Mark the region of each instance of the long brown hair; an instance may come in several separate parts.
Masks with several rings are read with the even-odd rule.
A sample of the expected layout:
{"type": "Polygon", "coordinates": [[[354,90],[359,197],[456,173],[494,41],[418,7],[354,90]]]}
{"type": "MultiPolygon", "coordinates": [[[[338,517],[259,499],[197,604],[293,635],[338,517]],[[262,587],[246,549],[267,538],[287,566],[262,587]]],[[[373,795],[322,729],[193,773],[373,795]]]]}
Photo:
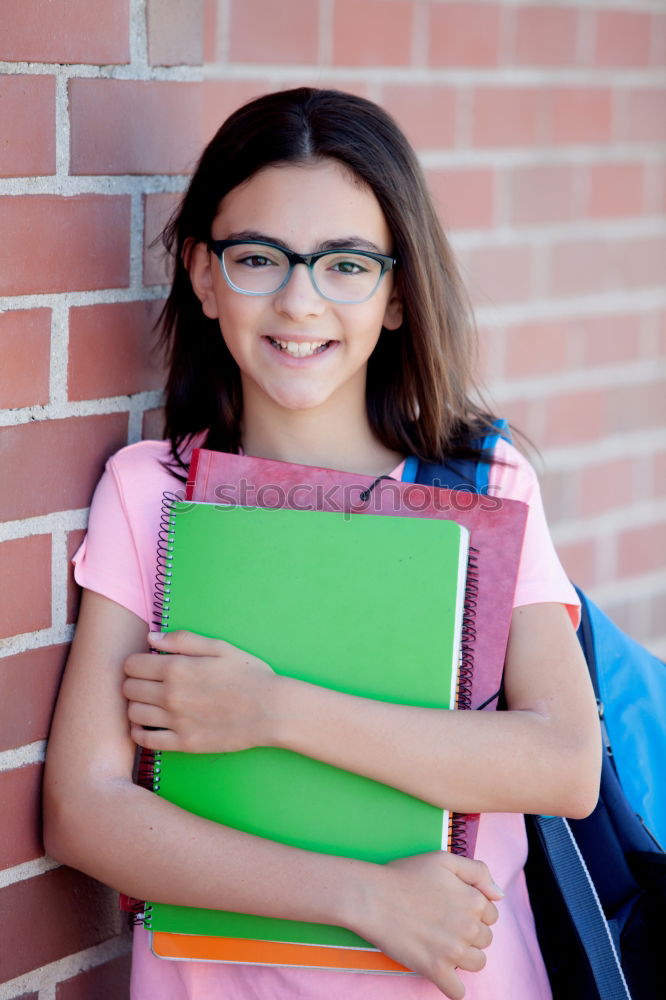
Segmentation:
{"type": "Polygon", "coordinates": [[[263,168],[278,163],[305,163],[327,158],[338,161],[374,192],[392,233],[398,265],[394,278],[403,304],[403,323],[398,331],[383,331],[368,364],[366,397],[369,422],[378,439],[393,450],[437,462],[452,457],[480,456],[471,441],[488,427],[490,416],[480,407],[474,377],[476,339],[473,318],[449,243],[438,220],[416,155],[394,120],[376,104],[357,96],[333,90],[300,88],[262,96],[241,107],[225,121],[202,155],[180,207],[164,231],[163,241],[175,264],[173,285],[161,316],[162,333],[170,364],[166,392],[166,429],[175,463],[184,443],[194,434],[206,431],[205,447],[234,452],[239,450],[242,403],[240,373],[222,338],[217,321],[206,318],[191,286],[184,257],[187,241],[207,241],[223,196],[263,168]]]}

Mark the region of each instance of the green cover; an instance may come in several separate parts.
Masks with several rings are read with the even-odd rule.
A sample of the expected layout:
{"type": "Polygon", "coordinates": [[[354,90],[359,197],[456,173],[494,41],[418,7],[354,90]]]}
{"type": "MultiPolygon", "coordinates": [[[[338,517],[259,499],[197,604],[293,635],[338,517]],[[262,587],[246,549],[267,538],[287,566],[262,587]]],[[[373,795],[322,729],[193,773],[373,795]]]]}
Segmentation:
{"type": "MultiPolygon", "coordinates": [[[[467,556],[467,531],[453,521],[295,510],[236,507],[180,502],[171,507],[169,540],[171,569],[169,605],[162,625],[166,630],[183,629],[224,639],[265,660],[277,672],[353,694],[397,703],[446,708],[454,704],[467,556]]],[[[235,753],[198,755],[162,752],[155,790],[166,799],[209,819],[300,847],[379,862],[447,846],[448,816],[439,809],[391,787],[285,750],[260,748],[235,753]]],[[[367,942],[347,929],[236,913],[148,903],[146,924],[151,930],[367,948],[367,942]]]]}

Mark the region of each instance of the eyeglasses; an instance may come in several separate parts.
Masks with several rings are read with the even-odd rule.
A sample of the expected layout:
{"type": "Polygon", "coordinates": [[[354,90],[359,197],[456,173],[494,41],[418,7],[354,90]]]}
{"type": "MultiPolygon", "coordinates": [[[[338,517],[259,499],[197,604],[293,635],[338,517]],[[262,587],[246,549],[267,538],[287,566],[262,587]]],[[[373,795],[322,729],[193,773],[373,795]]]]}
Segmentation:
{"type": "Polygon", "coordinates": [[[229,286],[239,293],[256,296],[273,294],[286,286],[296,265],[303,264],[308,268],[313,286],[324,299],[339,303],[363,303],[375,293],[385,273],[397,266],[397,259],[377,253],[342,248],[303,255],[291,251],[279,245],[262,241],[220,240],[208,242],[209,249],[219,258],[222,272],[229,286]]]}

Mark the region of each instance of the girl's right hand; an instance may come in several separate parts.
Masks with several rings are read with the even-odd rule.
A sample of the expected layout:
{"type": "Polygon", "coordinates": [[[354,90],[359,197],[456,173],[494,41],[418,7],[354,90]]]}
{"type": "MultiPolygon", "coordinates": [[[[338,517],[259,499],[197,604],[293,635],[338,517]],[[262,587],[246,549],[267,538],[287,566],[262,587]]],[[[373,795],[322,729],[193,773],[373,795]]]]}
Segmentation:
{"type": "Polygon", "coordinates": [[[434,852],[396,860],[378,868],[377,877],[365,895],[366,915],[354,929],[394,959],[433,982],[449,1000],[461,1000],[466,989],[456,973],[456,968],[478,972],[487,962],[483,951],[493,941],[490,926],[498,919],[498,911],[492,900],[502,899],[503,892],[493,881],[487,866],[482,862],[444,852],[434,852]]]}

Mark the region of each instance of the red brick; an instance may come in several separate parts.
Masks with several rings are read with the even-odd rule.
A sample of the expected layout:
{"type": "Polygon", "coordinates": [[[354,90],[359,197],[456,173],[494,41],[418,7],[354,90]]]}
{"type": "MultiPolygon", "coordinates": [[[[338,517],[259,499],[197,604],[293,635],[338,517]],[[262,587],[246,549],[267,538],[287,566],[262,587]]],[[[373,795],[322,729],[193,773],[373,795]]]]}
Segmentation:
{"type": "Polygon", "coordinates": [[[203,59],[203,36],[204,0],[190,0],[184,5],[181,0],[148,0],[147,9],[148,52],[150,65],[170,66],[179,65],[200,65],[203,59]]]}
{"type": "Polygon", "coordinates": [[[216,133],[229,114],[247,102],[268,92],[272,89],[265,79],[249,80],[220,80],[213,79],[205,81],[203,93],[203,108],[202,137],[204,143],[208,142],[216,133]]]}
{"type": "Polygon", "coordinates": [[[494,219],[494,171],[490,169],[461,168],[427,171],[427,180],[443,223],[446,228],[490,227],[494,219]]]}
{"type": "Polygon", "coordinates": [[[122,174],[178,174],[190,171],[202,148],[202,86],[198,83],[167,81],[148,81],[74,78],[70,82],[71,157],[71,173],[75,175],[122,174]]]}
{"type": "Polygon", "coordinates": [[[618,539],[618,571],[621,576],[631,576],[663,570],[664,563],[666,559],[666,524],[642,525],[644,526],[629,529],[621,534],[618,539]]]}
{"type": "Polygon", "coordinates": [[[84,875],[69,868],[61,867],[36,877],[15,883],[0,890],[0,935],[3,941],[2,962],[2,975],[6,982],[33,970],[118,936],[121,922],[116,893],[84,875]]]}
{"type": "Polygon", "coordinates": [[[507,330],[506,343],[504,376],[509,379],[551,374],[563,371],[569,367],[568,358],[569,343],[573,334],[570,322],[551,320],[550,321],[534,322],[517,325],[507,330]]]}
{"type": "Polygon", "coordinates": [[[171,259],[167,255],[161,241],[161,233],[169,219],[182,200],[182,194],[175,192],[166,192],[146,195],[144,199],[145,214],[144,235],[143,282],[146,286],[169,283],[172,268],[171,259]]]}
{"type": "Polygon", "coordinates": [[[653,496],[663,499],[666,495],[666,450],[658,454],[653,457],[653,496]]]}
{"type": "Polygon", "coordinates": [[[215,62],[222,58],[222,54],[217,52],[218,34],[218,25],[219,11],[217,0],[204,0],[203,25],[203,59],[205,63],[215,62]]]}
{"type": "Polygon", "coordinates": [[[603,240],[588,239],[577,241],[567,241],[555,244],[551,250],[550,291],[557,296],[579,295],[616,287],[615,282],[617,278],[612,267],[612,248],[603,240]]]}
{"type": "Polygon", "coordinates": [[[476,248],[470,251],[469,262],[470,279],[468,283],[472,297],[476,305],[525,301],[533,296],[533,252],[531,247],[521,245],[517,246],[499,245],[476,248]]]}
{"type": "Polygon", "coordinates": [[[577,542],[561,543],[557,545],[557,553],[568,576],[583,588],[589,587],[598,582],[597,559],[597,550],[596,543],[590,539],[577,542]]]}
{"type": "Polygon", "coordinates": [[[74,570],[71,560],[73,556],[79,547],[86,533],[84,529],[78,529],[67,533],[67,623],[72,624],[76,622],[80,605],[81,589],[76,582],[74,578],[74,570]]]}
{"type": "Polygon", "coordinates": [[[419,149],[449,148],[455,145],[457,91],[454,87],[446,86],[416,84],[387,86],[383,88],[381,104],[389,113],[393,115],[412,143],[419,149]]]}
{"type": "Polygon", "coordinates": [[[582,362],[585,367],[619,364],[640,359],[641,353],[641,316],[616,313],[602,316],[590,316],[582,318],[580,335],[582,347],[582,362]]]}
{"type": "Polygon", "coordinates": [[[0,659],[0,750],[12,749],[46,738],[48,734],[55,700],[68,649],[67,645],[62,644],[55,646],[43,647],[0,659]]]}
{"type": "Polygon", "coordinates": [[[58,984],[56,988],[56,1000],[120,1000],[129,996],[129,990],[131,959],[129,952],[110,961],[81,973],[72,978],[58,984]]]}
{"type": "Polygon", "coordinates": [[[0,869],[12,867],[43,856],[44,850],[41,835],[41,785],[43,765],[33,764],[13,770],[0,772],[0,800],[3,804],[4,819],[0,836],[0,869]]]}
{"type": "Polygon", "coordinates": [[[639,215],[643,212],[645,167],[638,163],[605,163],[590,166],[588,190],[584,211],[586,215],[596,218],[608,218],[639,215]]]}
{"type": "Polygon", "coordinates": [[[21,0],[20,15],[4,17],[2,27],[2,59],[9,61],[104,64],[129,62],[129,0],[106,0],[101,4],[93,4],[88,0],[51,0],[47,4],[40,0],[21,0]]]}
{"type": "Polygon", "coordinates": [[[551,140],[557,143],[584,143],[607,142],[611,139],[613,123],[613,104],[611,88],[589,87],[560,87],[551,89],[549,96],[551,111],[551,140]]]}
{"type": "Polygon", "coordinates": [[[578,10],[558,7],[527,6],[515,8],[515,61],[522,65],[545,66],[574,65],[576,61],[578,10]]]}
{"type": "Polygon", "coordinates": [[[649,428],[662,430],[666,422],[666,379],[655,376],[655,380],[651,382],[620,386],[615,387],[609,399],[611,418],[611,431],[621,433],[649,428]]]}
{"type": "Polygon", "coordinates": [[[55,77],[43,75],[6,75],[0,76],[0,114],[2,118],[2,140],[0,144],[0,176],[6,177],[13,176],[47,175],[55,173],[55,77]]]}
{"type": "Polygon", "coordinates": [[[278,4],[267,4],[262,0],[231,0],[229,35],[229,59],[233,62],[250,62],[276,64],[303,63],[316,64],[318,56],[319,26],[319,5],[315,3],[304,3],[300,0],[283,0],[278,4]]]}
{"type": "Polygon", "coordinates": [[[6,428],[3,432],[0,454],[3,468],[8,472],[0,506],[0,519],[19,519],[61,510],[77,509],[88,506],[95,485],[102,471],[106,458],[127,443],[128,413],[107,414],[28,423],[6,428]]]}
{"type": "Polygon", "coordinates": [[[513,168],[510,177],[510,218],[513,223],[524,224],[570,221],[577,217],[576,192],[577,169],[573,166],[556,164],[552,165],[538,165],[513,168]]]}
{"type": "Polygon", "coordinates": [[[661,68],[666,64],[666,14],[653,13],[650,30],[651,44],[651,65],[661,68]]]}
{"type": "Polygon", "coordinates": [[[619,138],[634,141],[662,141],[666,139],[666,90],[655,88],[630,91],[627,96],[628,104],[625,129],[619,138]]]}
{"type": "Polygon", "coordinates": [[[636,478],[635,464],[632,458],[623,458],[585,466],[580,471],[580,502],[579,513],[584,517],[596,515],[611,509],[628,506],[636,499],[634,485],[636,478]]]}
{"type": "Polygon", "coordinates": [[[157,350],[157,336],[152,330],[162,305],[161,301],[140,301],[135,302],[103,304],[72,308],[70,312],[68,391],[70,400],[91,399],[130,394],[160,388],[164,380],[157,350]]]}
{"type": "Polygon", "coordinates": [[[600,389],[585,389],[578,391],[566,392],[543,400],[544,429],[539,443],[548,446],[559,446],[586,441],[599,440],[608,431],[608,404],[607,393],[600,389]]]}
{"type": "Polygon", "coordinates": [[[3,236],[0,246],[0,295],[12,295],[98,289],[128,286],[129,280],[130,196],[81,195],[72,197],[49,195],[4,196],[0,201],[0,230],[3,236]],[[23,248],[21,253],[16,252],[17,247],[23,248]]]}
{"type": "Polygon", "coordinates": [[[538,141],[541,118],[540,91],[532,87],[478,87],[473,91],[472,106],[472,141],[475,146],[532,146],[538,141]]]}
{"type": "Polygon", "coordinates": [[[628,239],[617,240],[609,246],[612,264],[611,270],[615,277],[615,286],[631,289],[655,287],[661,289],[664,285],[666,253],[666,235],[655,235],[628,239]]]}
{"type": "Polygon", "coordinates": [[[51,535],[35,535],[28,537],[8,540],[0,543],[0,591],[3,595],[0,611],[0,638],[47,628],[51,625],[51,535]]]}
{"type": "Polygon", "coordinates": [[[449,3],[445,4],[430,3],[428,7],[429,15],[429,63],[435,66],[474,66],[479,67],[494,66],[498,64],[501,9],[498,4],[449,3]]]}
{"type": "Polygon", "coordinates": [[[0,408],[15,408],[46,403],[49,399],[49,379],[51,312],[48,308],[29,310],[9,310],[0,314],[0,352],[2,359],[0,370],[0,408]]]}
{"type": "Polygon", "coordinates": [[[412,3],[405,0],[364,0],[363,5],[354,0],[335,0],[333,19],[333,62],[337,65],[366,66],[387,66],[410,65],[412,57],[412,38],[414,23],[414,8],[412,3]]]}
{"type": "Polygon", "coordinates": [[[650,17],[648,13],[625,10],[607,10],[598,12],[596,16],[596,33],[594,59],[597,65],[609,67],[648,66],[650,54],[650,17]]]}
{"type": "Polygon", "coordinates": [[[164,437],[164,412],[163,408],[156,408],[144,412],[142,427],[142,439],[157,440],[162,440],[164,437]]]}

